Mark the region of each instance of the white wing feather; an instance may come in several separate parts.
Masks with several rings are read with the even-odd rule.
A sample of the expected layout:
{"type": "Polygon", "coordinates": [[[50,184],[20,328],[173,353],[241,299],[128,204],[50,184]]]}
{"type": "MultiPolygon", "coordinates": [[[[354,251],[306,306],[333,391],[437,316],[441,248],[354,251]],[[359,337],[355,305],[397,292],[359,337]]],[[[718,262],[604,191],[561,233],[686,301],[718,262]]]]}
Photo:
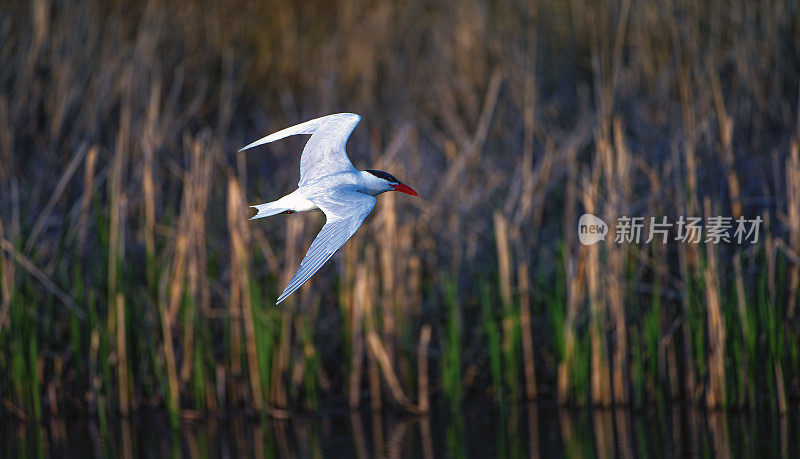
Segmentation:
{"type": "Polygon", "coordinates": [[[247,145],[239,150],[240,152],[251,148],[276,141],[292,135],[307,134],[313,134],[325,117],[314,119],[292,126],[266,136],[247,145]]]}
{"type": "Polygon", "coordinates": [[[355,170],[346,153],[345,146],[349,137],[361,118],[359,115],[350,113],[341,113],[320,117],[282,130],[262,138],[244,147],[240,151],[282,139],[289,136],[301,134],[312,134],[304,149],[301,157],[300,176],[300,186],[332,173],[355,170]]]}
{"type": "Polygon", "coordinates": [[[327,196],[322,196],[310,199],[326,214],[327,221],[309,248],[298,269],[276,302],[277,305],[301,286],[328,261],[331,257],[359,228],[376,203],[376,198],[353,190],[339,190],[327,196]]]}

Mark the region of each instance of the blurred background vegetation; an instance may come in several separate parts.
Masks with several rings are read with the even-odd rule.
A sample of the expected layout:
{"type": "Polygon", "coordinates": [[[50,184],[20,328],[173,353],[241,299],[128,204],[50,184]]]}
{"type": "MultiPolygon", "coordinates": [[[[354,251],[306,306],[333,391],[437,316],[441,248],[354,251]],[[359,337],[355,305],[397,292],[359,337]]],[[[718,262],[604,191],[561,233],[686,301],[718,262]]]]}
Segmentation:
{"type": "Polygon", "coordinates": [[[768,408],[782,413],[800,398],[800,181],[798,92],[800,69],[800,18],[797,2],[645,1],[352,1],[328,2],[147,0],[126,2],[35,0],[1,3],[0,12],[0,403],[16,417],[30,420],[77,409],[94,413],[103,426],[111,413],[159,407],[176,426],[183,414],[243,411],[279,416],[336,403],[423,412],[440,400],[455,408],[472,400],[552,399],[564,404],[638,407],[677,399],[709,407],[768,408]],[[356,167],[387,170],[419,191],[423,200],[385,194],[363,227],[326,268],[278,308],[273,302],[323,222],[320,214],[281,216],[250,223],[248,205],[272,200],[295,188],[303,136],[244,154],[235,150],[260,136],[311,118],[343,110],[363,115],[347,149],[356,167]],[[758,244],[578,244],[576,221],[586,211],[612,222],[619,216],[743,216],[764,219],[758,244]]]}

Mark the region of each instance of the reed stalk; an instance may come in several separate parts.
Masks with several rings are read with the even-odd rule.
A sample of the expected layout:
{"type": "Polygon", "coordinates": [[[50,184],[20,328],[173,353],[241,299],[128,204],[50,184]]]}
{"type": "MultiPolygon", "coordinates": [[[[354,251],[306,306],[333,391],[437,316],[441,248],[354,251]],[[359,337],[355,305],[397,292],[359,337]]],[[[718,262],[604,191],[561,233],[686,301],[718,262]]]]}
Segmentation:
{"type": "Polygon", "coordinates": [[[348,385],[348,400],[351,411],[360,407],[361,390],[362,362],[364,357],[363,352],[364,342],[363,337],[362,320],[363,302],[368,294],[367,289],[366,268],[362,265],[357,269],[354,287],[353,301],[353,305],[351,309],[351,342],[350,346],[351,352],[348,385]]]}
{"type": "Polygon", "coordinates": [[[96,145],[89,148],[84,164],[83,188],[80,201],[80,212],[76,231],[77,235],[77,251],[82,257],[84,254],[89,222],[89,212],[94,189],[96,165],[99,149],[96,145]]]}
{"type": "Polygon", "coordinates": [[[530,295],[529,278],[529,270],[527,262],[521,262],[518,266],[519,297],[520,311],[519,315],[522,343],[526,396],[527,400],[535,400],[538,394],[536,378],[535,359],[532,330],[531,315],[531,310],[532,304],[530,295]]]}
{"type": "MultiPolygon", "coordinates": [[[[606,267],[605,284],[610,318],[613,323],[613,336],[612,373],[613,399],[615,404],[624,405],[629,403],[629,377],[628,359],[629,351],[627,331],[627,318],[625,313],[624,282],[626,278],[625,265],[626,252],[624,248],[609,244],[607,252],[608,261],[606,267]]],[[[630,181],[626,180],[630,173],[632,162],[622,131],[622,124],[620,118],[614,118],[612,123],[613,135],[613,146],[604,143],[604,162],[608,199],[605,214],[610,222],[615,211],[618,215],[628,215],[628,211],[622,203],[630,202],[631,190],[630,181]]]]}
{"type": "MultiPolygon", "coordinates": [[[[367,245],[362,263],[366,266],[365,277],[366,289],[362,290],[361,304],[364,333],[370,350],[372,350],[371,342],[376,341],[376,346],[381,347],[376,329],[376,312],[374,306],[376,299],[375,276],[371,273],[375,273],[375,251],[373,245],[367,245]]],[[[379,411],[382,406],[380,371],[376,352],[367,352],[367,378],[370,400],[370,408],[375,411],[379,411]]],[[[390,324],[388,331],[385,326],[383,331],[395,332],[390,324]]],[[[386,359],[390,358],[382,348],[386,359]]],[[[384,318],[390,314],[385,312],[384,318]]]]}
{"type": "Polygon", "coordinates": [[[500,294],[502,309],[502,349],[503,353],[506,384],[511,400],[517,400],[519,396],[518,384],[519,352],[519,342],[520,330],[519,317],[513,307],[512,290],[512,269],[507,220],[498,210],[493,216],[498,257],[498,263],[500,294]]]}
{"type": "Polygon", "coordinates": [[[414,407],[404,393],[395,372],[392,367],[390,357],[382,342],[376,333],[372,332],[367,335],[367,341],[369,349],[379,366],[384,379],[395,402],[400,406],[410,411],[414,411],[414,407]]]}
{"type": "Polygon", "coordinates": [[[417,411],[422,414],[428,413],[430,408],[429,391],[430,384],[428,364],[428,359],[429,347],[432,334],[432,327],[426,323],[421,327],[419,342],[417,348],[417,373],[418,377],[417,386],[417,411]]]}
{"type": "Polygon", "coordinates": [[[168,309],[167,296],[168,271],[165,271],[162,275],[159,285],[159,295],[157,303],[159,310],[162,344],[162,351],[166,368],[167,380],[168,384],[166,389],[165,400],[167,409],[172,429],[178,429],[180,422],[180,396],[177,365],[177,359],[175,354],[172,329],[173,326],[168,309]]]}
{"type": "MultiPolygon", "coordinates": [[[[607,344],[605,338],[607,330],[606,318],[608,314],[605,294],[601,290],[599,246],[593,245],[587,247],[586,274],[589,304],[589,323],[588,327],[591,349],[591,403],[606,407],[611,405],[610,366],[607,344]]],[[[590,214],[596,213],[595,209],[597,192],[595,186],[584,179],[582,200],[585,211],[590,214]]],[[[606,145],[602,144],[598,147],[601,151],[610,147],[606,145]]]]}
{"type": "Polygon", "coordinates": [[[387,340],[388,350],[393,357],[397,355],[393,345],[399,333],[398,326],[404,322],[405,318],[400,316],[400,310],[395,302],[395,295],[398,290],[396,286],[396,263],[401,262],[397,238],[397,213],[395,197],[391,192],[381,203],[382,227],[379,254],[381,278],[380,286],[381,290],[381,312],[382,334],[387,340]]]}
{"type": "Polygon", "coordinates": [[[144,235],[147,277],[147,284],[152,296],[156,296],[157,267],[155,238],[155,231],[156,195],[154,179],[154,149],[152,132],[154,121],[150,121],[155,115],[150,113],[155,112],[156,101],[152,100],[158,96],[151,96],[150,110],[147,125],[151,128],[146,132],[142,147],[144,157],[142,175],[142,191],[144,203],[144,235]]]}
{"type": "Polygon", "coordinates": [[[122,293],[117,293],[116,299],[117,333],[117,341],[116,345],[119,361],[117,378],[118,378],[119,408],[121,416],[127,416],[130,409],[128,377],[128,362],[126,325],[125,314],[125,300],[122,293]]]}
{"type": "MultiPolygon", "coordinates": [[[[314,410],[318,408],[319,402],[319,389],[326,389],[319,380],[319,375],[322,370],[319,365],[319,356],[313,340],[313,325],[316,314],[307,320],[302,319],[301,328],[303,347],[305,374],[303,385],[305,393],[304,407],[309,410],[314,410]]],[[[267,367],[265,363],[263,374],[267,374],[267,367]]],[[[258,347],[263,348],[263,345],[258,347]]]]}
{"type": "MultiPolygon", "coordinates": [[[[284,376],[289,372],[292,332],[292,324],[294,320],[294,311],[296,298],[290,297],[284,303],[280,324],[280,336],[273,360],[275,363],[272,369],[272,392],[270,400],[272,405],[281,409],[288,407],[288,396],[284,376]]],[[[287,224],[287,244],[285,268],[281,275],[281,285],[286,285],[292,276],[292,268],[300,257],[297,247],[303,231],[303,219],[288,219],[287,224]]]]}
{"type": "MultiPolygon", "coordinates": [[[[789,246],[793,254],[800,254],[800,141],[796,140],[791,144],[785,167],[786,172],[787,212],[786,218],[789,232],[789,246]]],[[[794,317],[798,301],[797,293],[800,286],[800,266],[796,263],[792,263],[789,268],[789,287],[786,316],[790,319],[794,317]]]]}
{"type": "Polygon", "coordinates": [[[237,274],[239,285],[239,296],[241,316],[245,333],[245,345],[248,365],[247,369],[251,402],[254,410],[258,413],[263,412],[264,402],[261,386],[254,321],[255,319],[252,305],[250,277],[250,262],[245,243],[250,240],[243,211],[246,207],[243,202],[241,189],[236,178],[231,176],[228,180],[228,223],[233,251],[231,257],[232,271],[237,274]]]}
{"type": "MultiPolygon", "coordinates": [[[[706,242],[706,265],[704,273],[706,296],[706,305],[708,309],[708,322],[707,320],[709,343],[709,380],[706,395],[706,404],[711,408],[726,407],[725,360],[725,337],[726,333],[718,282],[717,256],[714,244],[706,242]]],[[[711,203],[707,196],[704,200],[706,220],[712,216],[711,203]]]]}

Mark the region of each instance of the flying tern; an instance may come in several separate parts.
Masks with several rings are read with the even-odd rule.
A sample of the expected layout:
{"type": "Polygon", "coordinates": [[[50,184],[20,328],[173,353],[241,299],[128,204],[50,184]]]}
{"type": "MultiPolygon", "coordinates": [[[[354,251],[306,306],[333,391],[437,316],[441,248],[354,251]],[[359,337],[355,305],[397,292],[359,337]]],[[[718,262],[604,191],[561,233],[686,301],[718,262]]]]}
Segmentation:
{"type": "Polygon", "coordinates": [[[376,203],[375,196],[387,191],[397,191],[418,197],[415,191],[387,172],[369,169],[362,171],[355,169],[348,157],[345,148],[348,138],[362,117],[352,112],[328,115],[289,127],[264,137],[244,147],[239,152],[297,134],[311,134],[302,153],[300,163],[300,180],[295,191],[275,201],[253,206],[258,212],[251,220],[279,214],[288,214],[318,209],[325,213],[327,221],[313,242],[293,277],[275,303],[280,303],[301,286],[332,257],[359,228],[376,203]]]}

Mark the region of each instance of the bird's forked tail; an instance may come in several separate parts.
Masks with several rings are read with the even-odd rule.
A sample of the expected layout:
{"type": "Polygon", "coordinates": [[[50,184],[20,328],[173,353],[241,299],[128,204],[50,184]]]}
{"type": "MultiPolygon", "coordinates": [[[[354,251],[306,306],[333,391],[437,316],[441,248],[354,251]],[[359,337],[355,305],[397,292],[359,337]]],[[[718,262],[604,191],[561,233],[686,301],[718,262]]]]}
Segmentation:
{"type": "Polygon", "coordinates": [[[252,220],[272,216],[277,214],[286,213],[293,213],[293,211],[278,201],[275,201],[267,203],[251,206],[249,207],[254,208],[259,212],[249,219],[252,220]]]}

